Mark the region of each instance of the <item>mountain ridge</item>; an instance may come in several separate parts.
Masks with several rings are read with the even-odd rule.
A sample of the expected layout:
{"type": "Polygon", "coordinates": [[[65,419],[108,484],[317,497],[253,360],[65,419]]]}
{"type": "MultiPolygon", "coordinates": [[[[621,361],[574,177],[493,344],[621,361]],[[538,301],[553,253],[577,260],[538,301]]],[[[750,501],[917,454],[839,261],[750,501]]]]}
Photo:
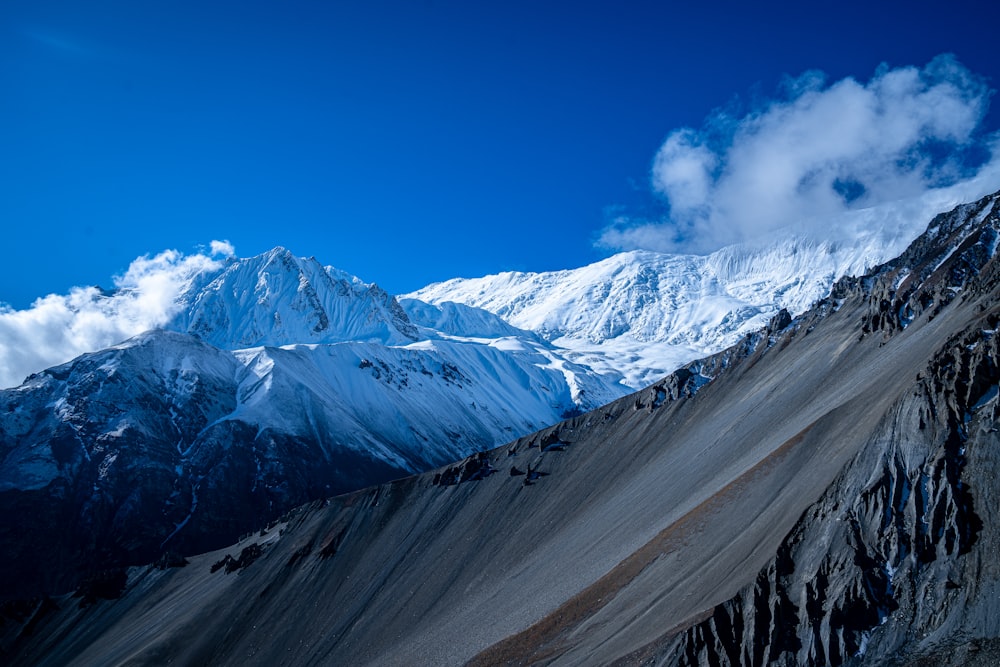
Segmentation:
{"type": "Polygon", "coordinates": [[[347,341],[375,341],[388,345],[409,343],[417,339],[417,332],[395,299],[380,288],[332,267],[324,267],[314,258],[298,258],[285,248],[279,246],[263,254],[245,259],[230,259],[220,271],[204,284],[196,284],[177,297],[179,312],[163,328],[191,333],[223,349],[235,349],[305,343],[327,343],[347,341]]]}
{"type": "Polygon", "coordinates": [[[224,664],[318,663],[335,659],[353,664],[630,664],[853,664],[869,661],[938,659],[953,665],[974,654],[984,661],[1000,657],[995,599],[1000,579],[987,567],[1000,541],[991,501],[999,492],[993,452],[998,450],[1000,274],[996,253],[1000,206],[997,195],[944,215],[896,262],[838,284],[832,295],[796,319],[780,311],[767,328],[746,335],[733,347],[687,366],[645,390],[442,469],[301,507],[267,531],[173,569],[133,568],[122,581],[118,600],[96,600],[85,610],[65,599],[30,607],[21,624],[34,616],[32,635],[7,634],[16,664],[56,664],[71,655],[83,666],[128,658],[138,665],[172,660],[224,664]]]}
{"type": "Polygon", "coordinates": [[[581,268],[541,273],[508,272],[474,279],[454,279],[430,285],[404,296],[439,304],[451,301],[484,308],[520,328],[533,331],[565,350],[570,357],[614,377],[633,389],[640,389],[686,363],[728,347],[743,335],[762,326],[782,308],[796,316],[827,295],[837,278],[859,274],[885,259],[889,250],[880,235],[869,232],[850,242],[819,241],[803,237],[775,236],[768,245],[731,245],[708,255],[681,255],[642,251],[624,252],[581,268]]]}

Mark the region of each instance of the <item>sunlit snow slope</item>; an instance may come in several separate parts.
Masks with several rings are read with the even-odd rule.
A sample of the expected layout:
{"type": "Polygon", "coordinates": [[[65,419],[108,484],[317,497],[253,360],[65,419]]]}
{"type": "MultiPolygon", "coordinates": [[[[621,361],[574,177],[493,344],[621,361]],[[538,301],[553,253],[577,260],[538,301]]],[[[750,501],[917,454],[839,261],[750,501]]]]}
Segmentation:
{"type": "Polygon", "coordinates": [[[282,345],[304,343],[329,343],[347,341],[375,341],[386,344],[404,344],[417,340],[417,332],[394,298],[378,287],[331,267],[323,267],[315,258],[300,258],[283,248],[279,247],[258,256],[242,259],[231,259],[219,272],[200,275],[177,299],[177,313],[165,328],[192,334],[224,350],[263,345],[282,345]]]}
{"type": "Polygon", "coordinates": [[[774,314],[783,308],[796,315],[827,295],[835,280],[846,275],[857,275],[891,255],[904,237],[889,245],[884,238],[870,234],[849,242],[829,242],[790,236],[763,246],[729,246],[707,256],[665,254],[646,251],[629,251],[578,269],[539,273],[508,272],[474,279],[455,279],[428,286],[409,295],[433,303],[458,302],[489,310],[516,327],[533,331],[565,350],[568,355],[637,389],[650,384],[681,365],[731,345],[742,336],[765,325],[774,314]]]}

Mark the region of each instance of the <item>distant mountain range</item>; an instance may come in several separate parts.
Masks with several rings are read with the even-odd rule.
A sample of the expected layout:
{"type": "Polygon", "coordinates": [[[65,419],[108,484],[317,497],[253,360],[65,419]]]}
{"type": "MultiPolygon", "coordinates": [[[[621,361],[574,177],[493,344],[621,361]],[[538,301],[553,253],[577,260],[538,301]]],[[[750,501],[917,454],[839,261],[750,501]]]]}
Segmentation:
{"type": "Polygon", "coordinates": [[[639,390],[689,361],[720,351],[762,326],[782,308],[799,315],[828,294],[835,281],[844,275],[859,275],[896,254],[901,248],[887,247],[886,241],[870,231],[849,242],[822,242],[799,236],[776,237],[770,244],[729,246],[707,256],[665,254],[646,251],[625,252],[580,269],[540,273],[510,272],[473,279],[455,279],[428,286],[409,295],[431,303],[457,302],[488,310],[513,325],[536,333],[564,350],[566,355],[639,390]]]}
{"type": "MultiPolygon", "coordinates": [[[[201,664],[502,665],[988,665],[1000,662],[1000,617],[997,613],[1000,477],[995,473],[1000,442],[1000,198],[998,194],[939,216],[900,256],[859,276],[839,279],[827,296],[796,317],[784,309],[716,355],[693,361],[639,392],[429,472],[299,507],[228,547],[188,559],[167,553],[150,566],[125,568],[109,559],[70,594],[4,604],[0,654],[9,665],[201,664]]],[[[185,334],[159,332],[47,372],[2,396],[8,445],[51,426],[56,433],[16,452],[38,491],[51,470],[91,469],[112,476],[120,459],[97,449],[113,437],[132,438],[133,426],[84,420],[75,405],[93,409],[132,394],[163,421],[146,432],[175,434],[157,446],[176,451],[183,471],[201,465],[180,432],[215,434],[199,449],[225,460],[244,447],[266,468],[303,448],[297,437],[257,436],[246,444],[214,431],[218,417],[252,409],[254,387],[288,382],[290,391],[322,364],[300,358],[300,346],[228,353],[185,334]],[[114,392],[132,356],[157,368],[147,389],[114,392]],[[208,368],[204,381],[184,372],[200,345],[208,368]],[[234,374],[248,379],[232,395],[224,380],[234,374]],[[93,383],[76,398],[69,389],[84,378],[93,383]],[[263,369],[287,367],[291,381],[263,369]],[[258,372],[247,358],[267,353],[258,372]]],[[[3,516],[20,527],[2,536],[5,545],[47,534],[38,524],[59,521],[72,503],[31,504],[29,490],[5,489],[3,516]]],[[[171,527],[211,501],[214,466],[198,467],[198,499],[179,486],[171,527]]],[[[455,306],[404,305],[410,324],[453,322],[467,311],[455,306]]],[[[456,371],[424,367],[443,381],[472,387],[472,373],[456,362],[456,371]]],[[[382,367],[367,357],[337,370],[357,380],[382,367]]],[[[116,517],[141,501],[146,485],[134,482],[116,517]]],[[[88,495],[95,477],[61,486],[88,495]]],[[[229,433],[262,425],[230,417],[229,433]]],[[[310,411],[279,402],[276,417],[310,411]]],[[[434,403],[442,419],[466,408],[434,403]]],[[[248,480],[278,481],[244,465],[248,480]]],[[[161,465],[143,465],[154,476],[172,477],[161,465]]],[[[144,436],[129,440],[129,450],[148,446],[144,436]]],[[[144,534],[141,521],[119,535],[144,534]]],[[[450,340],[443,334],[416,348],[450,340]]]]}

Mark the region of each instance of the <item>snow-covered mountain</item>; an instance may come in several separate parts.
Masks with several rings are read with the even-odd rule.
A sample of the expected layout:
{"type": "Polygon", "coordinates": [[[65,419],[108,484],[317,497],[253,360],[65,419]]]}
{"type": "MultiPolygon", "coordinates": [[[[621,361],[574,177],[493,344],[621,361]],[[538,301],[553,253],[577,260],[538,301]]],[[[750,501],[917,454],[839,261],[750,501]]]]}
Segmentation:
{"type": "Polygon", "coordinates": [[[329,343],[347,341],[372,341],[390,345],[410,343],[418,338],[417,332],[395,299],[380,288],[332,267],[324,267],[314,258],[298,258],[285,248],[277,247],[259,256],[243,259],[232,259],[217,273],[203,274],[177,297],[177,314],[163,328],[189,333],[222,349],[238,349],[263,345],[274,346],[307,343],[329,343]]]}
{"type": "Polygon", "coordinates": [[[503,443],[624,395],[626,388],[568,359],[537,335],[519,330],[484,310],[458,304],[432,305],[409,299],[402,304],[379,288],[279,248],[255,258],[232,260],[216,272],[198,276],[178,297],[179,311],[166,326],[28,377],[22,386],[0,391],[0,515],[20,518],[0,524],[0,542],[21,545],[0,558],[0,588],[27,581],[53,588],[100,562],[138,562],[168,550],[190,553],[218,546],[298,504],[436,467],[503,443]],[[73,565],[52,566],[59,554],[75,555],[73,565]]]}
{"type": "Polygon", "coordinates": [[[644,387],[685,363],[728,347],[748,332],[761,328],[782,308],[797,315],[828,294],[835,280],[846,275],[857,275],[899,251],[874,234],[866,234],[850,242],[817,241],[788,235],[765,245],[733,245],[706,256],[665,254],[646,251],[624,252],[582,268],[542,273],[509,272],[472,279],[455,279],[430,285],[407,296],[438,304],[457,302],[491,311],[514,326],[536,332],[575,359],[634,388],[644,387]]]}
{"type": "MultiPolygon", "coordinates": [[[[824,294],[839,275],[860,272],[887,249],[878,243],[829,244],[798,240],[756,248],[733,246],[706,257],[626,253],[581,269],[545,274],[510,274],[430,286],[412,298],[396,299],[375,285],[278,248],[256,257],[214,263],[186,278],[160,328],[37,374],[18,387],[0,392],[0,515],[31,518],[0,527],[0,539],[23,546],[0,560],[0,585],[23,581],[58,586],[99,562],[135,562],[167,549],[188,552],[215,546],[299,503],[443,465],[611,402],[642,383],[660,380],[671,368],[718,349],[766,323],[783,307],[797,314],[824,294]],[[53,566],[51,559],[77,553],[75,566],[53,566]],[[28,541],[16,537],[19,531],[35,536],[28,541]]],[[[117,295],[109,294],[102,306],[114,310],[117,295]]]]}
{"type": "MultiPolygon", "coordinates": [[[[372,402],[383,406],[385,399],[369,394],[363,386],[344,381],[354,374],[341,368],[370,368],[373,376],[395,386],[404,404],[392,408],[413,424],[390,439],[402,449],[420,449],[412,433],[421,431],[423,422],[448,420],[430,416],[443,399],[450,406],[455,397],[441,398],[431,386],[409,380],[406,368],[428,375],[427,368],[450,368],[466,381],[462,387],[468,402],[494,414],[473,420],[478,426],[454,431],[473,443],[445,453],[416,454],[414,469],[452,458],[559,418],[562,414],[598,406],[622,395],[625,390],[588,368],[567,361],[554,346],[535,334],[517,328],[485,310],[460,304],[432,305],[409,298],[402,303],[377,286],[310,258],[300,258],[279,247],[256,257],[231,260],[215,274],[204,274],[177,297],[178,312],[163,328],[189,334],[220,349],[232,350],[242,360],[266,358],[271,366],[280,355],[284,364],[296,356],[322,368],[318,375],[297,366],[297,380],[319,390],[334,388],[359,408],[372,402]],[[409,411],[428,408],[423,419],[413,419],[409,411]]],[[[379,435],[386,424],[377,419],[357,433],[379,435]]]]}

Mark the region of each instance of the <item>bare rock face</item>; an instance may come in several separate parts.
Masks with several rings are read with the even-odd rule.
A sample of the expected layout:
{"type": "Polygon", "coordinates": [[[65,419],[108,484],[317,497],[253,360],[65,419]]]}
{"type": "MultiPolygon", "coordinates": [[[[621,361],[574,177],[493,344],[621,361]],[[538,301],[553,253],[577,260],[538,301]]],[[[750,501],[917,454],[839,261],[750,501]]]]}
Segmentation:
{"type": "Polygon", "coordinates": [[[989,499],[1000,497],[996,472],[1000,410],[995,399],[1000,370],[997,337],[976,330],[951,342],[955,345],[939,354],[914,386],[911,396],[897,404],[865,447],[784,540],[774,560],[734,598],[714,608],[710,616],[654,652],[658,664],[762,665],[766,664],[837,665],[894,655],[899,664],[910,664],[920,656],[937,656],[933,664],[968,664],[964,652],[979,644],[986,650],[990,640],[1000,632],[994,608],[997,582],[983,577],[983,568],[1000,546],[997,511],[989,499]]]}
{"type": "MultiPolygon", "coordinates": [[[[877,660],[885,664],[993,664],[1000,659],[1000,620],[996,614],[997,579],[983,571],[1000,551],[1000,522],[995,501],[1000,495],[998,475],[1000,352],[997,331],[1000,316],[995,309],[949,338],[916,379],[909,394],[897,403],[862,450],[818,501],[805,513],[769,565],[735,597],[713,609],[710,616],[660,647],[646,649],[653,663],[685,665],[842,665],[877,660]]],[[[995,290],[1000,273],[991,261],[996,247],[998,214],[995,198],[937,217],[929,230],[903,256],[865,278],[842,281],[834,295],[844,297],[850,290],[863,290],[870,302],[862,333],[887,340],[923,314],[932,319],[954,300],[969,301],[995,290]]]]}

